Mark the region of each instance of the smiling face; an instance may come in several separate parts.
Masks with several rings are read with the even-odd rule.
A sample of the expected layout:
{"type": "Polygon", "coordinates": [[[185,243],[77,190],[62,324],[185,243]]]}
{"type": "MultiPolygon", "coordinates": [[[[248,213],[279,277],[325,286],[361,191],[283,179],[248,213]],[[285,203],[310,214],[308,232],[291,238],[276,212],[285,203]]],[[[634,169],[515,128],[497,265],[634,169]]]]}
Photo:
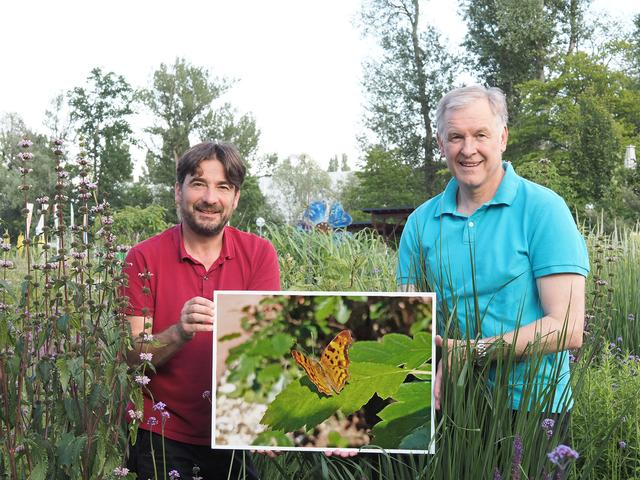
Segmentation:
{"type": "Polygon", "coordinates": [[[221,233],[237,206],[240,195],[240,191],[233,186],[227,179],[222,163],[216,159],[210,159],[201,162],[193,175],[187,174],[182,184],[175,183],[175,200],[179,207],[184,228],[199,236],[206,237],[215,237],[221,233]]]}
{"type": "Polygon", "coordinates": [[[445,116],[445,123],[443,137],[437,136],[437,140],[442,154],[446,157],[448,168],[457,180],[462,195],[470,195],[475,198],[481,197],[483,202],[490,200],[496,192],[504,173],[502,166],[502,154],[506,148],[508,133],[507,126],[501,126],[498,118],[492,111],[488,101],[483,98],[472,102],[466,106],[458,109],[448,111],[445,116]]]}

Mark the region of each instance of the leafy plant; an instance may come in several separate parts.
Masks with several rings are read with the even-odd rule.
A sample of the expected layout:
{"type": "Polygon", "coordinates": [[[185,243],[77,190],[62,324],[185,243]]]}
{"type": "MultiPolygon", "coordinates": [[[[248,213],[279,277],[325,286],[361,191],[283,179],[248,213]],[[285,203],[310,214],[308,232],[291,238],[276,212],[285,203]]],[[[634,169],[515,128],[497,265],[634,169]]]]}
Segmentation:
{"type": "Polygon", "coordinates": [[[364,406],[376,395],[383,399],[399,400],[385,407],[379,414],[383,421],[374,428],[375,444],[384,448],[400,448],[403,444],[414,445],[414,448],[427,449],[430,441],[430,383],[431,365],[426,363],[431,360],[431,334],[419,333],[413,338],[399,334],[387,334],[379,341],[356,341],[350,349],[350,381],[337,396],[321,396],[307,377],[293,381],[281,392],[269,406],[261,422],[276,430],[291,432],[303,428],[309,430],[339,411],[345,415],[352,414],[364,406]],[[411,374],[417,378],[426,376],[429,380],[404,383],[411,374]]]}

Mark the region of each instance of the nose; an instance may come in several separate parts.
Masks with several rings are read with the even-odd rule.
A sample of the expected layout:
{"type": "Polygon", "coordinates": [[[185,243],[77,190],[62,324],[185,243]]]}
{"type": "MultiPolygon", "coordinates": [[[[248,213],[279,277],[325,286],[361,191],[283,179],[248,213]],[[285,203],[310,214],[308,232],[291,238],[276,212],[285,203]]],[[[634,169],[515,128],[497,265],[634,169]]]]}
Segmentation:
{"type": "Polygon", "coordinates": [[[477,147],[476,140],[473,136],[466,136],[463,141],[461,152],[465,157],[471,157],[477,151],[477,147]]]}
{"type": "Polygon", "coordinates": [[[204,193],[202,200],[208,204],[214,204],[218,202],[219,198],[219,196],[216,188],[210,187],[209,186],[204,193]]]}

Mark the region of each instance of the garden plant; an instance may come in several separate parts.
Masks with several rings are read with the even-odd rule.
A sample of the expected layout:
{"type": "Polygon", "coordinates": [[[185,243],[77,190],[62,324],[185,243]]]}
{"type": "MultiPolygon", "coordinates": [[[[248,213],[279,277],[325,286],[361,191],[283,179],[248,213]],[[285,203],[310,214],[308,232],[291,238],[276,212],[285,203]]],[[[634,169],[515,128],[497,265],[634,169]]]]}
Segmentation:
{"type": "MultiPolygon", "coordinates": [[[[56,179],[50,192],[30,191],[30,141],[21,142],[21,163],[24,230],[3,236],[0,269],[0,479],[95,479],[134,478],[124,467],[126,447],[138,424],[150,420],[138,417],[136,405],[142,388],[152,373],[144,360],[138,370],[129,371],[124,354],[132,346],[128,325],[120,312],[125,300],[119,297],[125,238],[116,238],[109,204],[98,199],[88,175],[86,158],[81,151],[77,160],[67,161],[61,143],[52,145],[57,157],[56,179]],[[35,234],[33,226],[43,215],[43,228],[35,234]],[[77,217],[71,219],[71,201],[77,217]]],[[[286,452],[275,458],[253,454],[253,459],[264,479],[348,479],[363,478],[420,479],[464,478],[515,479],[551,478],[564,468],[572,479],[640,479],[640,295],[640,228],[616,228],[605,232],[600,223],[582,229],[588,244],[592,269],[588,282],[585,342],[579,351],[571,352],[574,402],[568,434],[559,444],[561,415],[557,422],[540,420],[541,410],[513,418],[505,398],[511,356],[507,356],[493,369],[475,366],[462,355],[445,370],[443,405],[435,420],[435,455],[389,455],[384,453],[337,458],[315,453],[286,452]]],[[[301,232],[291,227],[273,227],[265,231],[279,253],[283,289],[353,292],[395,291],[395,251],[374,233],[301,232]]],[[[316,332],[316,339],[330,334],[320,319],[309,317],[305,325],[316,332]]],[[[412,336],[416,333],[374,319],[379,328],[412,336]]],[[[259,401],[267,388],[255,392],[252,401],[259,401]]],[[[169,472],[158,472],[157,479],[170,478],[169,472]]]]}

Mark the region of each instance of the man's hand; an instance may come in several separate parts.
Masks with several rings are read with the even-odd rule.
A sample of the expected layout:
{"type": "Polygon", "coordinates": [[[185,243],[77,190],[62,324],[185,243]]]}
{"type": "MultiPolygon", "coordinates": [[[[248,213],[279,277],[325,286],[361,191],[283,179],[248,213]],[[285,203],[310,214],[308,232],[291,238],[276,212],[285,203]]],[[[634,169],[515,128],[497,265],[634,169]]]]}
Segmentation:
{"type": "MultiPolygon", "coordinates": [[[[443,369],[442,358],[438,363],[434,380],[434,405],[436,410],[440,410],[441,406],[442,386],[442,373],[443,369]]],[[[451,339],[447,339],[448,371],[450,373],[452,362],[452,356],[454,351],[458,352],[465,347],[465,341],[451,339]]],[[[444,340],[440,335],[436,335],[435,342],[436,347],[442,347],[444,344],[444,340]]]]}
{"type": "Polygon", "coordinates": [[[215,313],[214,302],[204,297],[195,297],[185,302],[181,311],[180,318],[176,326],[177,333],[180,335],[181,340],[186,341],[191,340],[196,332],[209,332],[213,331],[213,326],[215,319],[215,313]]]}

